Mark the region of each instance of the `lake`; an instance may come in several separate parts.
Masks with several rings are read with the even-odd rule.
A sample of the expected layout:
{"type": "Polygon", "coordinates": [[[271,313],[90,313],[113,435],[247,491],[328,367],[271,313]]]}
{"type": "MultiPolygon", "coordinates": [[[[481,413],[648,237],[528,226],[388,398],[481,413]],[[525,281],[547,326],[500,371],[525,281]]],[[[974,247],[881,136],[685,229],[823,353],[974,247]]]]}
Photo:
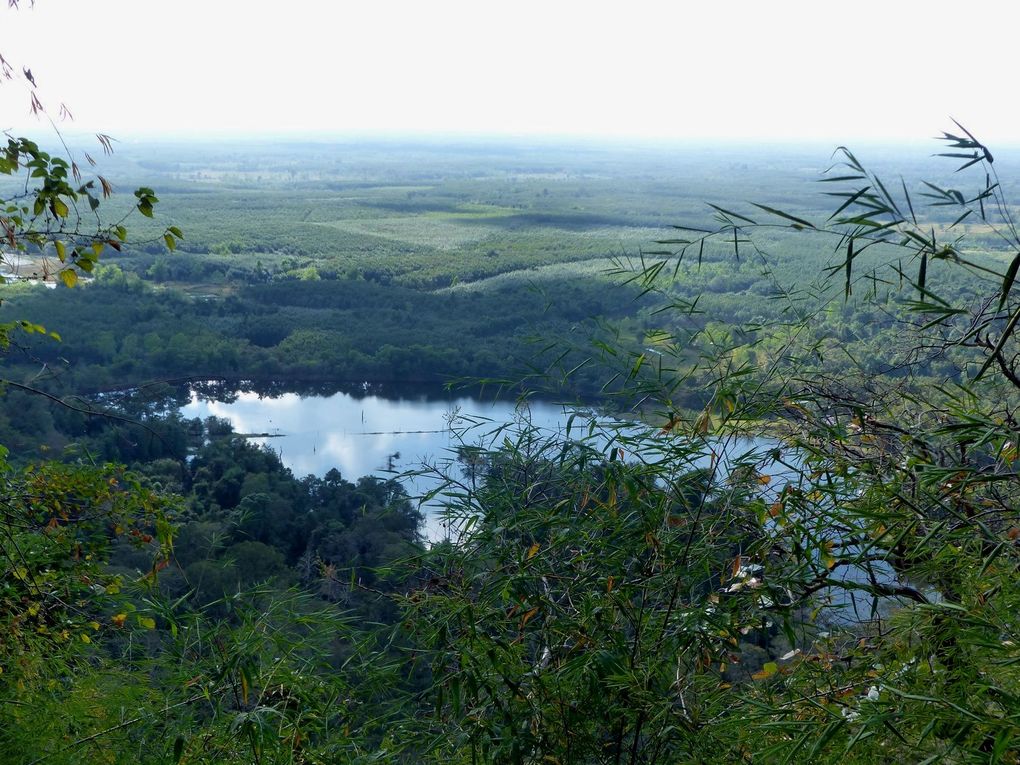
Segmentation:
{"type": "MultiPolygon", "coordinates": [[[[268,445],[298,477],[312,474],[321,476],[334,467],[351,482],[364,475],[387,477],[454,458],[459,444],[489,446],[502,437],[501,425],[512,422],[528,422],[548,435],[564,434],[571,414],[576,413],[572,432],[579,435],[595,415],[591,412],[533,399],[523,406],[512,400],[486,400],[465,396],[452,396],[434,392],[408,392],[385,395],[366,392],[305,393],[285,392],[264,393],[235,391],[221,400],[200,395],[192,389],[190,401],[180,409],[186,418],[215,416],[229,421],[236,433],[251,434],[251,441],[268,445]]],[[[441,538],[444,532],[438,517],[438,504],[423,506],[426,517],[425,534],[431,539],[441,538]]],[[[404,482],[411,496],[424,494],[436,485],[421,476],[404,482]]],[[[769,446],[766,442],[741,441],[729,451],[745,451],[769,446]]],[[[620,427],[619,423],[603,417],[602,425],[620,427]]]]}
{"type": "MultiPolygon", "coordinates": [[[[591,443],[608,450],[611,437],[620,430],[633,432],[643,427],[548,401],[531,400],[524,406],[512,400],[489,400],[467,396],[446,395],[438,390],[387,390],[383,394],[370,389],[339,392],[319,390],[287,391],[284,382],[257,392],[236,390],[224,384],[193,386],[188,401],[179,409],[186,418],[215,416],[229,421],[235,432],[270,447],[299,478],[309,474],[321,476],[334,467],[352,483],[365,474],[388,478],[432,464],[455,460],[457,447],[463,444],[491,447],[503,439],[505,423],[529,424],[547,436],[568,436],[577,439],[586,438],[592,418],[598,427],[591,443]]],[[[688,463],[676,468],[684,470],[708,466],[715,457],[724,472],[746,456],[758,471],[770,474],[774,480],[761,490],[765,497],[780,490],[783,484],[797,475],[772,461],[768,454],[781,445],[773,439],[721,438],[711,447],[718,453],[692,457],[688,463]]],[[[873,605],[867,594],[836,590],[829,618],[839,619],[841,611],[855,615],[873,605]]],[[[446,536],[438,500],[423,504],[426,538],[438,541],[446,536]]],[[[436,480],[418,476],[402,480],[411,497],[420,497],[438,485],[436,480]]],[[[849,566],[833,578],[866,583],[867,574],[849,566]]],[[[886,564],[874,564],[881,581],[895,581],[895,574],[886,564]]],[[[659,457],[649,445],[664,440],[658,433],[646,443],[643,459],[655,460],[659,457]]],[[[797,463],[796,455],[786,454],[787,464],[797,463]]]]}
{"type": "MultiPolygon", "coordinates": [[[[423,464],[454,458],[458,444],[490,445],[495,427],[525,417],[535,426],[552,433],[562,429],[568,416],[563,406],[535,400],[520,408],[511,400],[485,401],[467,396],[445,396],[435,393],[403,393],[392,397],[374,394],[359,395],[347,392],[308,395],[291,392],[270,396],[254,392],[236,392],[227,402],[203,398],[193,391],[190,402],[180,409],[187,418],[213,416],[228,420],[236,433],[270,435],[250,437],[253,442],[268,445],[297,477],[313,474],[321,476],[334,467],[350,482],[365,474],[386,477],[420,468],[423,464]]],[[[426,536],[435,538],[442,533],[435,513],[426,508],[426,536]]],[[[421,477],[404,483],[411,495],[421,495],[433,487],[421,477]]]]}

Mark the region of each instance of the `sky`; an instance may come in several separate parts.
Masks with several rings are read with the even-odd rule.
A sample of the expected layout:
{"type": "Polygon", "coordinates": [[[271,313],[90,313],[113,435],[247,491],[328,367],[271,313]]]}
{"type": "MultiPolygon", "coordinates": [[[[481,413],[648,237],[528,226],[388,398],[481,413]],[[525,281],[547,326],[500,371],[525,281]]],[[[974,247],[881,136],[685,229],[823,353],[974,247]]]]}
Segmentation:
{"type": "MultiPolygon", "coordinates": [[[[38,0],[21,0],[21,10],[0,9],[0,56],[33,72],[41,99],[55,116],[62,101],[75,116],[71,129],[124,135],[349,134],[535,135],[691,141],[922,141],[951,126],[952,115],[988,144],[1019,143],[1020,109],[1015,51],[1020,30],[1020,3],[1008,0],[950,3],[939,0],[783,1],[701,0],[694,2],[531,0],[38,0]]],[[[23,80],[0,84],[0,128],[32,129],[23,80]]]]}

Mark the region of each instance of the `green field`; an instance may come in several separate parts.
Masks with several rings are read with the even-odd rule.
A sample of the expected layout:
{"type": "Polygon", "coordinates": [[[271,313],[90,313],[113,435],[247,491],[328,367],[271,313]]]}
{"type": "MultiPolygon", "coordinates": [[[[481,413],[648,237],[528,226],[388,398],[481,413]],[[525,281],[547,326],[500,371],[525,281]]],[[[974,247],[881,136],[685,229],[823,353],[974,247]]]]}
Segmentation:
{"type": "MultiPolygon", "coordinates": [[[[838,374],[850,352],[876,374],[900,363],[893,335],[897,308],[858,310],[858,298],[900,288],[893,282],[863,279],[872,268],[896,265],[909,273],[918,266],[893,249],[874,248],[856,260],[855,287],[848,296],[838,274],[826,280],[826,268],[841,262],[835,239],[795,232],[751,201],[821,221],[832,207],[831,185],[818,183],[832,159],[829,146],[767,147],[537,143],[321,142],[122,144],[104,169],[119,190],[147,184],[161,197],[154,220],[136,217],[123,253],[106,253],[96,279],[86,290],[35,291],[9,286],[2,314],[39,317],[63,336],[65,343],[29,342],[29,357],[63,369],[59,384],[70,390],[92,390],[181,377],[441,382],[462,378],[527,379],[553,395],[603,395],[621,363],[664,341],[680,366],[693,362],[700,342],[732,344],[734,363],[765,362],[778,351],[766,328],[808,311],[822,311],[811,338],[834,351],[818,355],[819,366],[838,374]],[[720,241],[701,249],[659,243],[683,235],[674,225],[710,228],[719,224],[710,203],[775,226],[760,227],[753,240],[720,241]],[[167,252],[160,235],[168,224],[185,232],[177,252],[167,252]],[[666,264],[654,282],[637,281],[634,275],[660,261],[666,264]],[[609,336],[624,356],[603,358],[609,336]],[[730,328],[747,325],[761,329],[730,336],[730,328]]],[[[858,154],[918,193],[921,175],[944,184],[965,182],[915,148],[864,147],[858,154]]],[[[1010,254],[985,227],[965,221],[952,232],[953,212],[929,207],[926,219],[941,238],[966,234],[972,255],[1001,270],[1010,254]]],[[[986,285],[974,274],[946,285],[957,295],[981,294],[986,285]]],[[[699,407],[702,389],[695,383],[678,394],[678,405],[699,407]]],[[[129,209],[130,198],[124,192],[111,199],[110,217],[129,209]]],[[[933,358],[914,371],[936,375],[951,368],[933,358]]],[[[998,158],[1003,178],[1018,178],[1007,155],[998,158]]],[[[946,268],[933,261],[927,277],[937,286],[946,268]]]]}

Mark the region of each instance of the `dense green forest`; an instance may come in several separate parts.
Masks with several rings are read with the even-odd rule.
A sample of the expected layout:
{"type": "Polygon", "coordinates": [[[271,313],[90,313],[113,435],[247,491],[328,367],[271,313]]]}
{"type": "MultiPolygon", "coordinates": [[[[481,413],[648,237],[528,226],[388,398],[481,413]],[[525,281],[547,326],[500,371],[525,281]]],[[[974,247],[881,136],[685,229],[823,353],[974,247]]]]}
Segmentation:
{"type": "Polygon", "coordinates": [[[1016,292],[1018,167],[965,133],[945,140],[962,157],[944,166],[901,147],[848,151],[671,146],[313,143],[124,146],[106,171],[123,192],[100,204],[108,221],[135,210],[128,231],[73,222],[70,204],[90,197],[50,153],[13,139],[4,156],[11,283],[2,287],[5,396],[0,419],[5,487],[0,512],[0,757],[4,762],[301,763],[355,762],[556,763],[1020,761],[1018,601],[1016,292]],[[454,534],[431,545],[421,535],[421,509],[398,480],[340,475],[295,476],[272,450],[254,445],[223,420],[182,418],[180,389],[158,384],[150,400],[90,395],[150,382],[209,379],[298,383],[486,381],[514,392],[596,403],[637,424],[593,423],[550,435],[519,421],[488,448],[465,443],[436,490],[454,534]],[[769,446],[732,460],[729,449],[738,438],[767,434],[769,446]],[[31,170],[40,170],[37,210],[18,196],[31,170]],[[54,289],[21,278],[52,269],[54,289]]]}
{"type": "MultiPolygon", "coordinates": [[[[842,298],[838,286],[818,291],[818,278],[834,260],[823,245],[778,228],[760,231],[742,255],[726,243],[690,251],[666,270],[676,275],[666,290],[653,290],[633,276],[674,246],[675,225],[709,226],[713,211],[702,200],[738,207],[751,200],[802,215],[817,214],[827,200],[817,183],[828,161],[827,149],[788,148],[764,155],[748,149],[678,146],[646,147],[480,144],[323,144],[174,145],[121,149],[112,168],[117,186],[159,185],[162,202],[153,220],[141,219],[118,251],[108,248],[85,290],[63,288],[49,294],[26,283],[7,285],[1,315],[45,317],[63,340],[22,338],[24,376],[31,377],[44,362],[58,391],[82,393],[182,377],[351,382],[413,382],[438,384],[462,378],[527,379],[553,396],[603,395],[608,377],[592,366],[554,382],[548,371],[573,369],[590,355],[592,341],[609,341],[631,350],[654,346],[659,337],[704,333],[725,336],[738,360],[770,356],[754,328],[779,321],[795,310],[823,317],[816,334],[859,358],[869,357],[869,372],[887,371],[897,366],[896,303],[842,298]],[[161,235],[170,226],[187,233],[169,253],[161,235]]],[[[1008,249],[981,223],[966,221],[955,228],[993,261],[1008,259],[1008,249]]],[[[876,146],[877,165],[918,179],[923,164],[909,153],[876,146]]],[[[954,290],[970,295],[983,294],[981,276],[953,274],[954,290]]],[[[687,385],[679,404],[693,409],[703,405],[702,384],[687,385]]],[[[912,372],[943,378],[951,368],[931,358],[912,372]]],[[[956,217],[935,207],[926,219],[943,230],[956,217]]],[[[822,366],[831,373],[844,368],[845,359],[829,355],[822,366]]],[[[39,271],[40,263],[29,260],[15,271],[23,275],[39,271]]],[[[933,262],[930,277],[935,283],[948,270],[933,262]]],[[[883,255],[866,253],[859,262],[882,262],[883,255]]]]}

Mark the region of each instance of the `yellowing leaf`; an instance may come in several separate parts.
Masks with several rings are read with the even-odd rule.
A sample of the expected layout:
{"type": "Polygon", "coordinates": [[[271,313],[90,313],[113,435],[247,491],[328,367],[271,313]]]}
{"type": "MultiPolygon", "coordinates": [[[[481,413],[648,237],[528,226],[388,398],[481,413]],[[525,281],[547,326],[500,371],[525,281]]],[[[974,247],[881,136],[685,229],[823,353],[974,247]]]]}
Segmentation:
{"type": "Polygon", "coordinates": [[[92,642],[90,637],[85,633],[81,633],[80,638],[84,643],[89,644],[92,642]]]}
{"type": "Polygon", "coordinates": [[[137,616],[137,618],[139,625],[146,629],[155,629],[156,625],[155,620],[150,617],[137,616]]]}
{"type": "Polygon", "coordinates": [[[540,609],[538,607],[534,607],[525,613],[522,618],[520,623],[520,627],[524,627],[530,619],[534,617],[540,609]]]}
{"type": "Polygon", "coordinates": [[[72,288],[77,284],[78,278],[77,272],[69,267],[59,272],[60,279],[67,287],[72,288]]]}
{"type": "Polygon", "coordinates": [[[63,218],[68,216],[69,210],[66,204],[58,198],[54,198],[52,201],[52,210],[56,216],[63,218]]]}
{"type": "Polygon", "coordinates": [[[119,628],[123,627],[127,618],[127,614],[123,613],[118,613],[111,618],[111,622],[115,627],[119,628]]]}
{"type": "Polygon", "coordinates": [[[540,548],[540,544],[536,542],[529,547],[526,557],[527,560],[529,560],[535,556],[540,548]]]}
{"type": "Polygon", "coordinates": [[[694,425],[694,432],[698,435],[706,435],[712,428],[712,421],[709,412],[706,410],[701,413],[696,419],[694,425]]]}
{"type": "Polygon", "coordinates": [[[736,577],[741,568],[742,564],[742,560],[739,554],[733,561],[731,565],[731,577],[736,577]]]}
{"type": "Polygon", "coordinates": [[[62,262],[64,262],[66,257],[66,249],[65,245],[62,241],[56,240],[54,244],[58,258],[62,262]]]}

